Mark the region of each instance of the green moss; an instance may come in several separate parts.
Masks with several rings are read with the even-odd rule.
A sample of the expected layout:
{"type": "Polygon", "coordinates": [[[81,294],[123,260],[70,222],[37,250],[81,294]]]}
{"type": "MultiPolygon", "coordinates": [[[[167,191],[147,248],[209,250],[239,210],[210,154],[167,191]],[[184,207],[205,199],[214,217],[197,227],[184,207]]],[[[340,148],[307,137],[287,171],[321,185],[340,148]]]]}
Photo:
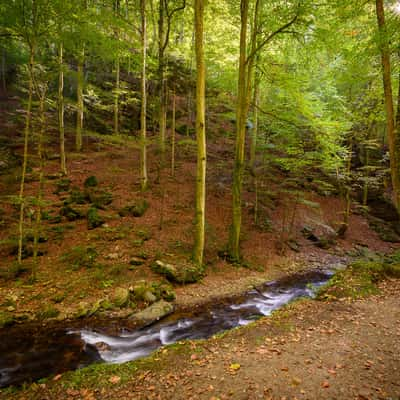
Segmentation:
{"type": "Polygon", "coordinates": [[[85,188],[94,187],[98,186],[98,181],[96,177],[94,176],[89,176],[84,182],[84,186],[85,188]]]}
{"type": "Polygon", "coordinates": [[[56,182],[56,186],[55,193],[57,194],[62,192],[66,192],[70,190],[71,180],[67,178],[63,178],[56,182]]]}
{"type": "Polygon", "coordinates": [[[95,248],[90,246],[89,247],[81,246],[75,246],[61,256],[61,260],[70,264],[75,268],[85,267],[89,268],[94,266],[98,254],[95,248]]]}
{"type": "Polygon", "coordinates": [[[318,299],[357,298],[379,293],[377,285],[378,282],[388,277],[400,278],[400,264],[392,262],[383,261],[361,261],[353,262],[346,270],[338,272],[319,292],[317,296],[318,299]]]}
{"type": "Polygon", "coordinates": [[[73,221],[84,218],[84,214],[80,211],[73,208],[69,205],[64,205],[61,209],[60,211],[60,215],[65,217],[68,221],[73,221]]]}
{"type": "Polygon", "coordinates": [[[14,318],[12,314],[8,312],[1,312],[0,310],[0,328],[6,327],[12,325],[14,322],[14,318]]]}
{"type": "Polygon", "coordinates": [[[47,306],[44,309],[40,310],[36,313],[36,318],[40,320],[43,320],[52,318],[56,318],[60,313],[60,311],[58,309],[51,305],[47,306]]]}
{"type": "Polygon", "coordinates": [[[119,215],[122,217],[129,216],[139,217],[143,216],[149,207],[149,203],[145,199],[137,201],[135,204],[133,204],[126,206],[119,211],[119,215]]]}
{"type": "Polygon", "coordinates": [[[87,213],[87,225],[89,230],[94,229],[103,225],[105,221],[104,220],[99,214],[97,208],[93,207],[89,208],[89,209],[87,213]]]}

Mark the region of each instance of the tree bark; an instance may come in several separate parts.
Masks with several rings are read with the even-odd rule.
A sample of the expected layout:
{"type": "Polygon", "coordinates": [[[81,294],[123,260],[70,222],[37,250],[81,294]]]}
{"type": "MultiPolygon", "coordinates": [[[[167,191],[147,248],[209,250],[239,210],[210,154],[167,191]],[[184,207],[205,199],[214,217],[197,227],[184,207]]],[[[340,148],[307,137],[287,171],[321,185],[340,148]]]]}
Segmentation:
{"type": "Polygon", "coordinates": [[[164,0],[159,0],[159,9],[158,32],[158,68],[159,90],[159,141],[161,161],[161,168],[163,168],[165,153],[166,125],[166,88],[165,65],[165,22],[165,13],[164,0]]]}
{"type": "Polygon", "coordinates": [[[65,140],[64,117],[64,99],[63,95],[64,83],[63,57],[63,44],[64,43],[60,42],[59,47],[59,74],[58,97],[58,120],[59,128],[60,150],[60,167],[62,174],[67,175],[66,159],[65,148],[65,140]]]}
{"type": "Polygon", "coordinates": [[[84,67],[84,63],[85,53],[84,48],[82,48],[81,53],[78,59],[77,76],[77,115],[76,138],[76,151],[80,152],[82,149],[82,140],[83,128],[84,110],[83,95],[84,75],[83,71],[84,67]]]}
{"type": "Polygon", "coordinates": [[[255,160],[256,156],[256,152],[258,133],[258,115],[259,99],[260,95],[259,90],[259,78],[257,70],[255,73],[254,84],[253,111],[253,126],[251,138],[250,152],[250,156],[249,167],[254,175],[255,160]]]}
{"type": "Polygon", "coordinates": [[[176,94],[175,89],[174,89],[172,97],[172,115],[171,136],[171,175],[174,176],[175,174],[175,143],[176,117],[176,94]]]}
{"type": "Polygon", "coordinates": [[[18,230],[18,251],[17,260],[20,264],[22,260],[23,236],[25,203],[24,197],[25,181],[26,172],[27,168],[28,154],[29,138],[31,129],[32,115],[33,82],[34,64],[35,49],[35,45],[31,43],[30,48],[30,55],[28,68],[29,74],[28,94],[28,98],[26,114],[25,118],[24,137],[24,144],[23,161],[20,186],[19,197],[20,208],[18,230]]]}
{"type": "MultiPolygon", "coordinates": [[[[115,135],[119,134],[119,102],[120,80],[120,65],[119,46],[119,42],[118,44],[117,53],[115,63],[115,78],[114,101],[114,133],[115,135]]],[[[120,14],[120,4],[119,0],[116,0],[115,5],[115,14],[118,18],[120,14]]],[[[115,36],[118,42],[119,40],[119,30],[118,27],[115,31],[115,36]]]]}
{"type": "Polygon", "coordinates": [[[205,184],[206,174],[206,147],[205,124],[205,70],[203,34],[204,8],[204,0],[195,0],[195,45],[197,72],[196,89],[196,126],[197,148],[197,165],[196,188],[195,240],[193,254],[193,262],[200,267],[203,263],[203,258],[205,238],[205,206],[206,188],[205,184]]]}
{"type": "Polygon", "coordinates": [[[380,36],[380,46],[382,70],[384,92],[386,113],[387,133],[389,148],[391,177],[394,195],[394,202],[398,210],[400,209],[400,185],[399,162],[399,147],[398,133],[396,130],[391,79],[391,71],[390,52],[387,34],[385,19],[383,0],[376,0],[376,9],[377,19],[380,36]]]}
{"type": "Polygon", "coordinates": [[[5,93],[7,89],[6,80],[6,52],[4,48],[2,48],[2,55],[1,66],[1,70],[2,84],[3,90],[5,93]]]}
{"type": "Polygon", "coordinates": [[[140,139],[141,143],[140,148],[140,173],[141,189],[142,191],[146,190],[148,185],[147,166],[146,129],[147,96],[146,91],[146,48],[147,44],[146,25],[146,17],[145,0],[140,0],[141,16],[141,29],[142,65],[141,88],[141,128],[140,139]]]}
{"type": "MultiPolygon", "coordinates": [[[[240,262],[240,236],[242,215],[241,204],[242,190],[244,167],[244,158],[246,127],[246,120],[248,112],[251,82],[251,69],[253,64],[246,59],[247,41],[247,30],[249,7],[249,0],[241,0],[241,20],[240,43],[239,65],[238,84],[238,92],[236,110],[236,132],[235,155],[232,190],[232,222],[228,246],[229,257],[232,262],[240,262]]],[[[253,47],[255,45],[253,40],[253,47]]]]}

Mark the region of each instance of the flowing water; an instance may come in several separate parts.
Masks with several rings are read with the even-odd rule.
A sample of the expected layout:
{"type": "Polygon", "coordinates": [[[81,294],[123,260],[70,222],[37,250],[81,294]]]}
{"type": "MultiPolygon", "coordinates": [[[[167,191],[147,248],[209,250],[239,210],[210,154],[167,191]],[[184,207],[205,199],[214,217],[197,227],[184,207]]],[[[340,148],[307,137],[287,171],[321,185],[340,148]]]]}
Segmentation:
{"type": "Polygon", "coordinates": [[[275,310],[295,299],[302,297],[313,297],[316,289],[327,282],[334,272],[335,268],[320,270],[315,270],[276,281],[267,283],[263,286],[245,293],[240,299],[233,300],[231,304],[211,304],[199,311],[186,316],[176,314],[153,325],[132,331],[121,329],[118,335],[110,335],[94,329],[66,329],[49,332],[34,332],[6,340],[0,337],[0,387],[18,384],[68,370],[82,367],[94,362],[121,363],[143,357],[162,346],[187,339],[198,339],[207,338],[219,332],[245,325],[263,316],[268,316],[275,310]]]}

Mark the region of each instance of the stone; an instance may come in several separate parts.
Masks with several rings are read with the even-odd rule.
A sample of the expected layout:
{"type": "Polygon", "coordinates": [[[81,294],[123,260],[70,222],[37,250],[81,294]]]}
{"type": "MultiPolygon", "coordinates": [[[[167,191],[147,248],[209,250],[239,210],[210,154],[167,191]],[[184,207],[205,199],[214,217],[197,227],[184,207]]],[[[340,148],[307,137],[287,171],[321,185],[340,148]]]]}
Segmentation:
{"type": "Polygon", "coordinates": [[[168,302],[164,300],[161,300],[154,303],[148,307],[143,310],[132,315],[129,319],[136,321],[144,325],[148,325],[153,323],[171,314],[174,310],[173,304],[168,302]]]}
{"type": "Polygon", "coordinates": [[[193,283],[198,281],[204,276],[204,272],[203,268],[197,267],[196,265],[182,262],[178,265],[174,265],[170,264],[158,260],[150,267],[153,271],[162,275],[166,277],[169,281],[181,284],[189,283],[193,283]]]}
{"type": "Polygon", "coordinates": [[[128,304],[130,295],[129,290],[125,288],[119,287],[120,288],[116,288],[114,292],[111,300],[114,305],[118,307],[122,307],[128,304]]]}
{"type": "Polygon", "coordinates": [[[149,203],[145,200],[140,200],[134,204],[128,205],[123,208],[118,212],[121,217],[131,216],[136,217],[142,217],[149,207],[149,203]]]}
{"type": "Polygon", "coordinates": [[[139,266],[144,264],[145,262],[146,261],[138,257],[132,257],[130,261],[128,262],[133,266],[139,266]]]}
{"type": "Polygon", "coordinates": [[[149,290],[146,290],[143,295],[143,298],[146,302],[153,303],[157,301],[157,297],[149,290]]]}

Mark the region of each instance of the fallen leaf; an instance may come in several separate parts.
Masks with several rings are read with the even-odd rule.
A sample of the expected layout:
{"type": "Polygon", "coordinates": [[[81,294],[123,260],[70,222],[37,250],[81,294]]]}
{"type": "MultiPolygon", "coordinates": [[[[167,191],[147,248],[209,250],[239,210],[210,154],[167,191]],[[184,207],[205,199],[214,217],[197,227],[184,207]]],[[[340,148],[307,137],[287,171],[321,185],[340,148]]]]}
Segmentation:
{"type": "Polygon", "coordinates": [[[324,388],[329,388],[330,387],[330,383],[327,381],[325,381],[320,385],[324,388]]]}
{"type": "Polygon", "coordinates": [[[118,384],[120,382],[121,378],[118,376],[112,376],[111,378],[110,376],[109,382],[113,384],[118,384]]]}
{"type": "Polygon", "coordinates": [[[236,371],[240,369],[241,365],[238,363],[235,363],[231,364],[229,368],[234,371],[236,371]]]}

